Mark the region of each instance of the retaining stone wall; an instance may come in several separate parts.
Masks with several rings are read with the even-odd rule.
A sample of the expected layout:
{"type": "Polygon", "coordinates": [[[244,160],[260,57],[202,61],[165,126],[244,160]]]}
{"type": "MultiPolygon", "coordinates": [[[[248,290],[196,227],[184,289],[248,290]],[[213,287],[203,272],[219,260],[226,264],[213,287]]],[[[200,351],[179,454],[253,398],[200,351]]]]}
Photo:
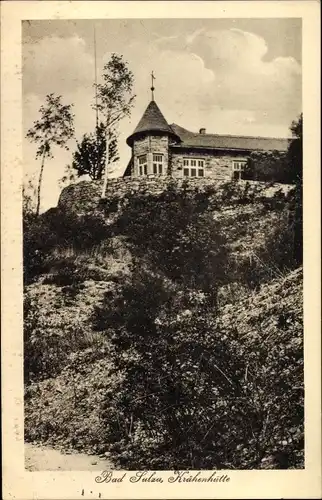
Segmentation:
{"type": "MultiPolygon", "coordinates": [[[[136,178],[129,177],[109,179],[107,184],[106,199],[111,199],[128,197],[137,192],[148,195],[156,196],[161,194],[171,183],[179,188],[185,185],[188,191],[198,191],[203,192],[211,187],[220,195],[224,188],[231,184],[244,189],[247,183],[249,187],[248,193],[252,193],[257,197],[272,197],[277,191],[281,190],[286,194],[295,187],[288,185],[277,184],[270,186],[264,183],[253,181],[240,181],[236,183],[215,180],[210,178],[184,178],[173,179],[171,176],[157,176],[151,175],[146,177],[136,178]]],[[[83,181],[70,185],[62,190],[58,204],[58,208],[64,210],[76,213],[80,215],[97,212],[101,212],[100,204],[102,185],[102,181],[83,181]]]]}

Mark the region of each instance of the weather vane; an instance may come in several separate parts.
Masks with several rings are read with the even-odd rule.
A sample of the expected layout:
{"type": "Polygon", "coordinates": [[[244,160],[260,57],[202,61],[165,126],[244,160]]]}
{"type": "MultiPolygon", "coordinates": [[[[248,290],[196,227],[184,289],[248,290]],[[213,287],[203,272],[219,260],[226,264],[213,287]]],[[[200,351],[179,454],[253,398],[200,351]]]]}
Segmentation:
{"type": "Polygon", "coordinates": [[[152,84],[151,88],[152,96],[152,101],[154,101],[154,90],[155,90],[153,82],[155,79],[155,77],[153,71],[151,73],[151,78],[152,84]]]}

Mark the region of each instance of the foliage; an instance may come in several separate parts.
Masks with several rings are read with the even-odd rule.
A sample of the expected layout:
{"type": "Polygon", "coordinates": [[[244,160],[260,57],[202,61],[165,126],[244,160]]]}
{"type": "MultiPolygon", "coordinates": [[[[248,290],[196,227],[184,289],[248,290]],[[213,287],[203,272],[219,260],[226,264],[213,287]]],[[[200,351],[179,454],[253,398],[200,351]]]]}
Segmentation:
{"type": "Polygon", "coordinates": [[[135,96],[132,95],[132,91],[134,80],[133,74],[128,68],[127,62],[123,60],[123,56],[113,53],[109,61],[104,65],[102,79],[103,77],[103,84],[97,84],[98,106],[98,110],[102,113],[106,114],[108,126],[112,126],[119,121],[121,117],[129,115],[134,103],[135,96]]]}
{"type": "Polygon", "coordinates": [[[30,140],[39,144],[36,155],[37,158],[42,156],[45,153],[47,157],[52,157],[52,146],[56,145],[67,148],[66,141],[72,137],[74,133],[73,122],[72,105],[62,105],[62,96],[56,96],[53,94],[48,94],[45,99],[45,104],[40,107],[39,111],[41,118],[35,122],[33,127],[27,132],[27,136],[30,140]]]}
{"type": "Polygon", "coordinates": [[[113,382],[113,378],[110,373],[110,363],[106,361],[107,351],[106,345],[103,341],[95,345],[95,350],[92,346],[71,354],[66,365],[57,377],[31,383],[25,388],[25,440],[30,441],[38,441],[53,446],[61,446],[64,450],[101,453],[106,449],[105,443],[106,437],[106,424],[100,417],[100,410],[107,388],[111,389],[113,382]]]}
{"type": "Polygon", "coordinates": [[[33,123],[33,127],[28,130],[27,137],[33,142],[38,143],[38,148],[36,154],[36,158],[41,158],[41,165],[38,184],[37,200],[36,215],[39,215],[40,205],[40,197],[43,171],[45,159],[53,157],[52,150],[54,145],[68,149],[67,144],[68,140],[72,138],[74,134],[72,105],[64,105],[62,102],[62,96],[56,96],[53,94],[46,95],[45,105],[42,105],[39,110],[41,117],[33,123]]]}
{"type": "MultiPolygon", "coordinates": [[[[40,313],[37,302],[36,303],[27,296],[24,301],[24,351],[25,361],[24,366],[25,384],[34,379],[38,379],[55,376],[60,370],[68,356],[69,339],[67,334],[66,327],[60,332],[55,328],[52,327],[53,317],[46,318],[40,313]]],[[[74,331],[77,336],[77,326],[74,331]]]]}
{"type": "Polygon", "coordinates": [[[116,199],[101,205],[102,212],[81,217],[53,209],[30,223],[24,235],[24,267],[26,284],[46,272],[39,281],[28,286],[25,303],[26,438],[97,453],[111,453],[116,464],[129,469],[303,468],[303,368],[301,271],[292,271],[298,264],[293,254],[295,197],[279,191],[270,199],[260,192],[267,187],[248,183],[227,183],[219,193],[177,189],[174,184],[158,196],[136,193],[119,200],[116,216],[106,224],[107,216],[116,209],[116,199]],[[104,276],[104,247],[108,254],[115,239],[130,253],[131,272],[104,276]],[[100,266],[95,267],[90,252],[95,247],[102,254],[100,266]],[[234,299],[229,301],[219,292],[230,287],[235,292],[234,299]],[[78,260],[68,253],[71,247],[80,250],[82,258],[78,260]],[[246,241],[244,254],[233,245],[241,240],[246,241]]]}
{"type": "MultiPolygon", "coordinates": [[[[23,234],[24,268],[24,280],[25,284],[31,282],[41,274],[49,271],[54,259],[53,254],[59,249],[73,248],[80,251],[84,251],[89,250],[107,240],[110,234],[109,229],[100,218],[90,215],[79,217],[73,214],[68,214],[62,211],[52,209],[29,223],[25,225],[23,234]]],[[[76,276],[69,264],[67,273],[71,273],[71,278],[76,276]]],[[[105,244],[105,251],[109,250],[105,244]]]]}
{"type": "Polygon", "coordinates": [[[108,166],[110,162],[109,154],[109,138],[114,134],[119,122],[125,117],[130,115],[134,102],[135,96],[132,92],[134,81],[133,73],[129,70],[127,62],[123,60],[123,56],[113,53],[109,61],[104,65],[102,77],[103,83],[96,85],[97,95],[97,111],[103,114],[105,123],[106,141],[107,154],[105,156],[104,183],[103,185],[102,198],[105,198],[108,166]]]}
{"type": "Polygon", "coordinates": [[[292,133],[293,138],[289,145],[288,154],[288,160],[292,170],[293,181],[296,186],[295,208],[294,217],[294,247],[293,254],[298,263],[303,263],[303,115],[301,114],[297,121],[293,121],[290,128],[292,133]]]}
{"type": "Polygon", "coordinates": [[[297,397],[302,389],[302,334],[300,324],[286,311],[284,302],[279,307],[280,332],[278,339],[269,336],[268,331],[261,331],[262,319],[256,317],[254,331],[245,339],[240,337],[236,328],[224,329],[205,305],[204,297],[197,293],[187,294],[177,286],[141,267],[134,270],[132,282],[126,285],[113,310],[110,307],[110,299],[96,310],[97,326],[105,331],[112,344],[111,354],[116,373],[122,374],[117,386],[107,392],[102,417],[108,423],[106,437],[113,455],[123,467],[142,469],[262,468],[264,458],[271,460],[277,469],[301,465],[303,413],[303,398],[297,397]]]}
{"type": "Polygon", "coordinates": [[[258,289],[262,284],[270,281],[275,278],[283,276],[299,266],[300,263],[294,257],[294,240],[295,236],[294,219],[294,211],[290,210],[290,206],[286,206],[276,221],[276,225],[267,233],[261,245],[249,252],[244,257],[232,258],[232,255],[230,261],[231,281],[245,284],[251,289],[258,289]]]}
{"type": "MultiPolygon", "coordinates": [[[[106,151],[106,136],[105,125],[101,123],[96,129],[96,133],[92,134],[84,134],[81,142],[77,142],[77,149],[73,154],[73,161],[71,167],[76,172],[78,177],[84,175],[88,175],[93,180],[97,180],[101,179],[104,171],[106,151]]],[[[110,137],[109,144],[109,158],[110,164],[119,160],[117,148],[117,139],[114,133],[114,135],[110,137]]]]}
{"type": "Polygon", "coordinates": [[[84,361],[91,362],[102,358],[101,348],[106,347],[107,342],[101,334],[92,331],[90,318],[95,305],[106,290],[112,291],[118,286],[113,283],[105,284],[101,282],[87,281],[80,282],[76,277],[72,285],[57,286],[43,282],[40,288],[35,284],[30,285],[26,291],[24,299],[24,329],[25,383],[29,384],[57,376],[72,363],[75,367],[77,357],[84,361]],[[87,352],[87,357],[82,353],[87,352]]]}
{"type": "Polygon", "coordinates": [[[293,138],[290,142],[288,150],[288,161],[291,167],[292,177],[292,182],[298,185],[302,185],[303,171],[303,115],[301,114],[298,119],[293,121],[290,128],[293,138]]]}
{"type": "Polygon", "coordinates": [[[251,153],[244,174],[244,178],[258,181],[269,182],[267,181],[282,183],[292,183],[292,180],[286,153],[278,151],[274,151],[262,152],[258,151],[251,153]]]}
{"type": "Polygon", "coordinates": [[[300,185],[302,181],[302,162],[303,146],[302,142],[303,130],[303,115],[301,114],[298,119],[293,121],[290,127],[292,138],[289,142],[287,153],[277,151],[263,152],[252,152],[249,158],[248,164],[244,173],[244,178],[261,181],[268,181],[300,185]]]}
{"type": "Polygon", "coordinates": [[[227,256],[225,238],[208,208],[209,202],[207,194],[197,192],[190,194],[185,189],[181,190],[171,185],[158,197],[138,195],[131,196],[126,202],[122,212],[113,230],[126,236],[135,257],[149,261],[155,269],[162,271],[168,278],[191,288],[199,288],[208,293],[214,300],[218,287],[225,281],[227,256]]]}
{"type": "Polygon", "coordinates": [[[29,179],[28,182],[23,184],[22,191],[22,207],[23,222],[26,226],[32,221],[35,216],[35,206],[36,190],[33,179],[29,179]]]}
{"type": "Polygon", "coordinates": [[[257,198],[258,199],[260,194],[264,187],[263,185],[256,184],[251,186],[249,182],[244,183],[234,182],[226,182],[223,186],[219,205],[217,204],[216,208],[219,209],[223,206],[244,205],[253,204],[257,198]]]}

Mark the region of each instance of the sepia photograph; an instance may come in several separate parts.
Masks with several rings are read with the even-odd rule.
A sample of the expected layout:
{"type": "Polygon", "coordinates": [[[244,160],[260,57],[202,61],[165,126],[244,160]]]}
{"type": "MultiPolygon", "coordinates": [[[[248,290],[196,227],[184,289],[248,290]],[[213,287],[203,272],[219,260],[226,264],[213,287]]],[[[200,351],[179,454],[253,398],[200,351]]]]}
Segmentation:
{"type": "Polygon", "coordinates": [[[304,469],[304,416],[302,182],[303,146],[302,79],[302,20],[298,18],[250,18],[22,20],[23,192],[23,328],[25,468],[29,471],[62,471],[97,470],[102,481],[117,470],[185,470],[186,478],[195,470],[215,471],[212,477],[221,480],[220,470],[304,469]]]}
{"type": "Polygon", "coordinates": [[[320,44],[319,5],[314,1],[72,1],[1,1],[1,338],[3,498],[21,500],[178,499],[321,498],[321,325],[320,169],[320,44]]]}

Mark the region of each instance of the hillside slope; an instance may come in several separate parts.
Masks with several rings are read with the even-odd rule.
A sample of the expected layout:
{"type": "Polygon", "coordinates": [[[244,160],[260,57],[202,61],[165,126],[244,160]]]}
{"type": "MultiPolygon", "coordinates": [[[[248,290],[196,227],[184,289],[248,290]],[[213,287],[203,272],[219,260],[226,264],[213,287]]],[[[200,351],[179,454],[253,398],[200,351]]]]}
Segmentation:
{"type": "MultiPolygon", "coordinates": [[[[25,416],[26,420],[25,436],[27,440],[58,446],[66,450],[76,450],[97,453],[106,453],[109,449],[105,441],[106,423],[100,419],[100,414],[105,392],[112,390],[115,379],[109,359],[109,344],[103,337],[96,338],[91,328],[91,298],[99,298],[109,287],[109,283],[87,282],[82,293],[77,299],[77,307],[82,312],[81,321],[92,344],[82,347],[66,356],[65,362],[59,374],[43,381],[32,383],[26,390],[25,416]]],[[[303,401],[303,364],[302,351],[303,347],[302,326],[302,269],[298,269],[283,277],[262,286],[259,291],[251,293],[236,303],[224,305],[217,320],[221,328],[228,336],[236,330],[242,342],[245,355],[260,354],[262,365],[267,367],[265,374],[272,384],[280,384],[282,390],[286,390],[285,378],[293,389],[287,396],[291,402],[295,390],[295,396],[301,395],[295,403],[300,407],[303,401]],[[287,377],[292,371],[292,378],[287,377]]],[[[63,307],[57,312],[56,305],[62,291],[51,284],[49,296],[48,285],[38,285],[37,293],[42,297],[43,305],[48,304],[44,312],[48,322],[59,330],[61,326],[61,321],[67,325],[63,307]],[[52,302],[46,302],[51,294],[52,302]]],[[[295,427],[291,439],[298,443],[303,437],[303,429],[295,427]]],[[[276,465],[271,455],[263,457],[263,466],[276,465]]],[[[273,436],[277,443],[290,439],[277,434],[273,436]]],[[[299,450],[297,463],[303,463],[303,458],[299,450]]],[[[277,417],[281,418],[280,408],[276,405],[277,417]]],[[[35,295],[35,285],[27,293],[35,295]]],[[[71,313],[72,327],[74,317],[71,313]]],[[[263,372],[259,371],[258,376],[262,376],[263,372]]],[[[279,444],[275,444],[276,452],[279,444]]]]}
{"type": "MultiPolygon", "coordinates": [[[[129,468],[171,468],[180,461],[181,467],[287,468],[303,466],[303,357],[302,270],[292,253],[294,199],[291,187],[229,183],[213,186],[192,183],[187,186],[166,186],[145,190],[142,183],[137,190],[114,191],[110,198],[102,203],[96,195],[97,185],[89,182],[83,191],[79,184],[64,191],[58,207],[27,227],[25,233],[25,297],[24,301],[25,349],[25,436],[27,441],[96,454],[112,453],[114,462],[129,468]],[[186,417],[180,413],[165,415],[167,421],[182,419],[182,437],[195,448],[194,462],[190,462],[189,451],[177,445],[167,448],[172,439],[157,412],[160,392],[163,366],[154,373],[163,356],[171,355],[174,381],[186,394],[188,412],[192,399],[198,405],[189,416],[191,435],[188,440],[186,417]],[[194,361],[195,354],[217,356],[217,350],[220,355],[212,361],[226,363],[228,372],[221,378],[194,361]],[[134,407],[130,401],[148,388],[144,376],[157,378],[150,388],[156,405],[134,407]],[[208,452],[199,443],[198,432],[205,435],[202,425],[207,429],[212,418],[218,419],[218,428],[205,432],[209,439],[208,452]],[[133,411],[137,412],[134,429],[120,426],[119,418],[128,420],[126,403],[132,423],[133,411]],[[244,432],[249,434],[248,443],[242,441],[242,423],[255,422],[244,432]],[[203,404],[214,406],[208,416],[202,409],[203,404]],[[151,419],[161,430],[149,429],[151,419]],[[219,442],[217,434],[221,428],[226,430],[219,442]],[[205,395],[198,396],[200,382],[205,395]],[[143,376],[142,388],[135,383],[143,376]],[[217,453],[210,447],[217,441],[217,453]],[[216,405],[212,401],[214,390],[216,394],[216,405]],[[143,333],[146,337],[142,345],[140,337],[143,333]]],[[[181,424],[175,423],[175,435],[181,424]]]]}

